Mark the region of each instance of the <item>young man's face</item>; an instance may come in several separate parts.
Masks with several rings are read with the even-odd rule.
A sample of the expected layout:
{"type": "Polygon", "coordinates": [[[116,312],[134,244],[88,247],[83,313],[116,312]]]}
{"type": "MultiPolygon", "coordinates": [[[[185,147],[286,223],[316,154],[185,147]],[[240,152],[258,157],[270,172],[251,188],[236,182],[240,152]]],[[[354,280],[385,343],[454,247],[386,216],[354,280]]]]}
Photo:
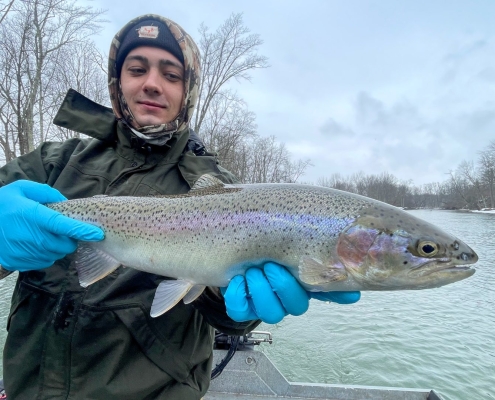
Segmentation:
{"type": "Polygon", "coordinates": [[[141,126],[159,125],[170,122],[175,118],[181,109],[184,96],[184,68],[181,62],[168,51],[153,47],[137,47],[128,53],[123,64],[120,76],[122,92],[137,123],[141,126]]]}

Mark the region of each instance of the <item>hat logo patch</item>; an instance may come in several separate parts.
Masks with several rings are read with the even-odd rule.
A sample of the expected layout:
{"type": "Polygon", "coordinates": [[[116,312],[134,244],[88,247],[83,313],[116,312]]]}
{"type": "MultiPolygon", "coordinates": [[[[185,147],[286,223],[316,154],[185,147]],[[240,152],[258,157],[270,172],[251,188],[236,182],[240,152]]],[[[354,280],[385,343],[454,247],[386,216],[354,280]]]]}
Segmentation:
{"type": "Polygon", "coordinates": [[[155,39],[157,38],[159,34],[159,30],[157,26],[143,26],[139,28],[138,33],[139,37],[155,39]]]}

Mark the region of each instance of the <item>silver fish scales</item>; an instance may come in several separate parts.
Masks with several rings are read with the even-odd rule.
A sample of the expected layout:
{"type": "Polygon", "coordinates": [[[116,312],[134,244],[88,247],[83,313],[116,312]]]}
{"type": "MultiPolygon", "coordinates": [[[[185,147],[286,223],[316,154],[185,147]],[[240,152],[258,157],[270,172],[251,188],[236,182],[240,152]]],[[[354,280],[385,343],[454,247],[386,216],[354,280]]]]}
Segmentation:
{"type": "Polygon", "coordinates": [[[194,301],[207,286],[226,287],[231,278],[249,268],[271,261],[284,265],[308,291],[396,290],[434,288],[470,277],[475,271],[466,265],[477,262],[477,255],[469,246],[450,234],[400,209],[369,198],[333,189],[300,184],[266,184],[226,185],[207,174],[199,179],[194,188],[186,195],[152,197],[109,197],[103,196],[52,203],[48,206],[70,217],[97,225],[105,231],[105,240],[94,243],[81,243],[77,251],[76,264],[81,285],[85,287],[103,278],[122,265],[173,279],[163,281],[157,289],[151,312],[152,316],[162,315],[182,299],[187,303],[194,301]]]}

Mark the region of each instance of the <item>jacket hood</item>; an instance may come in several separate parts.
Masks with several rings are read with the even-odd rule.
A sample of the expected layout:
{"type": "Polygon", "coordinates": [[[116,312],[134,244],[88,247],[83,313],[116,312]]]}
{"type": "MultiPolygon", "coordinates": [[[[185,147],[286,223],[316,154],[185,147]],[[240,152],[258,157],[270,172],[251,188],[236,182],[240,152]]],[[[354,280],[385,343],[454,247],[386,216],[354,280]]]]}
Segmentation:
{"type": "Polygon", "coordinates": [[[117,119],[122,120],[130,127],[136,135],[154,144],[163,144],[175,133],[187,128],[191,119],[198,97],[201,72],[200,67],[200,55],[199,50],[192,38],[176,23],[164,17],[153,14],[147,14],[136,18],[127,23],[114,37],[110,47],[108,65],[108,83],[112,108],[117,119]],[[132,123],[133,117],[128,108],[121,105],[126,103],[120,91],[120,71],[117,71],[117,55],[122,42],[130,30],[135,29],[137,25],[150,19],[160,21],[166,25],[177,42],[182,52],[184,61],[184,94],[183,107],[175,119],[168,123],[136,128],[132,123]]]}

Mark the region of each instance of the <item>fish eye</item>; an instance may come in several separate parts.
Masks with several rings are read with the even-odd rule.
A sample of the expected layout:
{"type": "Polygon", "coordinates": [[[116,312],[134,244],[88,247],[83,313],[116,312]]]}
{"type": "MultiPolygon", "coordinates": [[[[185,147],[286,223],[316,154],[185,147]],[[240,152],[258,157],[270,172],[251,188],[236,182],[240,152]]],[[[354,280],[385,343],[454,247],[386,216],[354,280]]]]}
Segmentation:
{"type": "Polygon", "coordinates": [[[417,248],[418,252],[421,256],[428,257],[432,257],[434,256],[438,253],[439,249],[437,244],[433,242],[429,241],[420,241],[417,248]]]}

